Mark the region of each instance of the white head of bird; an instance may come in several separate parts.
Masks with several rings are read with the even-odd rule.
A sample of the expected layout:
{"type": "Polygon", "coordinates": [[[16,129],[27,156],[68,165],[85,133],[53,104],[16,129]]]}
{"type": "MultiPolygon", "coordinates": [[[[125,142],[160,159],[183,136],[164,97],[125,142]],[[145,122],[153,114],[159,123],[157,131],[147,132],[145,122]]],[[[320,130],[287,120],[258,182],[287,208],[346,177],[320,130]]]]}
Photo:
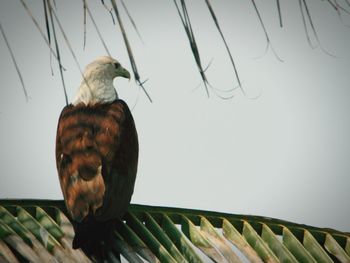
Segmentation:
{"type": "Polygon", "coordinates": [[[76,105],[80,103],[84,103],[86,105],[90,104],[90,105],[98,103],[106,103],[111,102],[118,98],[117,93],[113,85],[114,78],[118,77],[122,77],[130,79],[130,73],[124,68],[121,65],[117,60],[107,56],[99,57],[91,63],[87,65],[84,71],[83,76],[84,76],[75,98],[72,105],[76,105]]]}

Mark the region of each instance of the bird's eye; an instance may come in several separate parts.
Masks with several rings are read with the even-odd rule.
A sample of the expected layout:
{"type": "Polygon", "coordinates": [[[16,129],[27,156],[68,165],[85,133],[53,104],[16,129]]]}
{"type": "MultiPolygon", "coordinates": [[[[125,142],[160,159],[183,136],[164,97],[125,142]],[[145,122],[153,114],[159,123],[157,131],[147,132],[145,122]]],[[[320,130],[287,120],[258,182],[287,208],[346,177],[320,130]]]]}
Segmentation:
{"type": "Polygon", "coordinates": [[[121,66],[120,63],[116,62],[118,63],[114,63],[115,68],[117,69],[121,66]]]}

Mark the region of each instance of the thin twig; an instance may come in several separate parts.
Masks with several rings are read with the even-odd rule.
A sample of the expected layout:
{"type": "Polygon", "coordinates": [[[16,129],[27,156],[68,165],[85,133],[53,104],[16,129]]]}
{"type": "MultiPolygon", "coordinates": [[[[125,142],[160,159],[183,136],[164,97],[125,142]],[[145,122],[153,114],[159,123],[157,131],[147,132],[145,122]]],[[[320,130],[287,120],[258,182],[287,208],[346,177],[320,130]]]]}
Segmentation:
{"type": "Polygon", "coordinates": [[[337,0],[334,0],[334,2],[338,16],[341,22],[344,26],[349,27],[349,25],[345,24],[344,20],[343,19],[341,11],[343,11],[347,14],[349,15],[350,14],[348,10],[347,10],[339,4],[337,0]]]}
{"type": "Polygon", "coordinates": [[[256,5],[255,0],[251,0],[251,1],[253,5],[259,20],[265,34],[265,36],[267,44],[265,50],[265,55],[267,52],[269,47],[270,47],[272,51],[275,56],[280,62],[284,62],[277,54],[274,49],[272,45],[268,34],[265,26],[262,19],[259,11],[256,5]]]}
{"type": "Polygon", "coordinates": [[[135,22],[130,14],[126,5],[124,1],[125,0],[121,0],[122,5],[132,25],[138,36],[143,44],[144,44],[144,42],[138,29],[135,22]]]}
{"type": "Polygon", "coordinates": [[[83,48],[83,50],[85,50],[86,42],[86,7],[87,5],[86,0],[83,0],[83,19],[84,33],[83,48]]]}
{"type": "Polygon", "coordinates": [[[142,82],[141,82],[139,74],[137,68],[135,60],[133,56],[133,55],[124,27],[121,18],[119,14],[118,8],[115,0],[111,0],[111,3],[115,12],[115,14],[117,18],[120,29],[121,30],[124,41],[128,54],[131,65],[134,75],[135,79],[138,84],[143,90],[150,102],[152,102],[152,100],[148,93],[144,87],[142,82]]]}
{"type": "Polygon", "coordinates": [[[279,17],[280,27],[283,27],[282,18],[281,9],[280,4],[280,0],[276,0],[277,4],[278,13],[279,17]]]}
{"type": "Polygon", "coordinates": [[[222,99],[230,99],[234,96],[223,97],[215,91],[220,89],[215,89],[209,82],[205,74],[205,72],[212,62],[210,61],[208,66],[203,70],[202,64],[201,62],[199,50],[197,45],[193,31],[192,26],[190,19],[185,1],[186,0],[181,0],[181,2],[184,20],[183,18],[183,22],[184,21],[187,28],[187,32],[188,32],[191,39],[191,44],[192,52],[194,56],[200,73],[207,92],[207,96],[209,97],[209,92],[208,87],[210,87],[216,96],[222,99]]]}
{"type": "Polygon", "coordinates": [[[208,85],[209,84],[202,66],[200,57],[198,49],[193,32],[190,21],[185,2],[184,0],[181,0],[182,10],[182,14],[176,0],[174,0],[174,3],[176,7],[182,23],[183,25],[189,41],[190,42],[190,46],[194,57],[200,74],[205,87],[206,92],[208,97],[209,97],[209,92],[207,84],[208,85]]]}
{"type": "MultiPolygon", "coordinates": [[[[47,36],[49,44],[50,48],[51,46],[51,37],[49,21],[48,19],[47,8],[46,0],[43,0],[43,4],[45,17],[45,23],[47,32],[47,36]]],[[[50,67],[51,71],[51,75],[54,75],[52,64],[52,54],[50,51],[49,53],[50,67]]]]}
{"type": "Polygon", "coordinates": [[[306,0],[302,0],[308,19],[314,35],[317,42],[323,52],[332,57],[336,57],[336,56],[327,51],[323,46],[322,46],[320,41],[315,27],[309,10],[308,6],[306,2],[306,0]]]}
{"type": "MultiPolygon", "coordinates": [[[[344,11],[345,13],[350,14],[350,12],[346,9],[340,5],[338,3],[336,0],[334,0],[334,4],[331,0],[327,0],[328,3],[336,10],[338,14],[340,14],[340,10],[344,11]]],[[[347,3],[349,4],[348,1],[347,3]]]]}
{"type": "Polygon", "coordinates": [[[104,40],[100,31],[93,17],[89,7],[88,6],[86,2],[85,6],[89,16],[95,28],[96,32],[97,32],[102,43],[104,47],[107,54],[111,57],[111,55],[104,40]]]}
{"type": "MultiPolygon", "coordinates": [[[[39,25],[37,21],[32,14],[32,13],[28,7],[25,3],[24,0],[20,0],[20,1],[25,9],[27,13],[30,17],[35,25],[39,31],[42,37],[49,48],[54,57],[58,60],[58,58],[56,54],[53,50],[48,40],[45,36],[43,32],[43,31],[39,25]]],[[[65,70],[64,66],[60,64],[64,70],[65,70]]]]}
{"type": "Polygon", "coordinates": [[[59,27],[63,37],[66,43],[67,47],[68,47],[75,62],[85,83],[90,91],[91,91],[91,89],[84,75],[79,63],[75,54],[64,30],[57,16],[57,15],[50,5],[50,9],[59,27]]]}
{"type": "MultiPolygon", "coordinates": [[[[305,15],[303,9],[302,0],[297,1],[299,2],[299,6],[302,18],[304,28],[307,39],[308,42],[310,47],[313,49],[314,49],[318,46],[314,46],[311,41],[307,26],[306,21],[305,15]]],[[[310,17],[309,20],[310,22],[310,17]]],[[[312,21],[311,22],[312,24],[312,21]]]]}
{"type": "Polygon", "coordinates": [[[59,64],[59,68],[61,80],[62,86],[64,93],[66,105],[68,105],[69,104],[68,99],[65,83],[64,78],[61,61],[59,47],[56,34],[55,26],[52,13],[53,13],[53,10],[49,0],[44,0],[47,1],[51,23],[54,39],[57,56],[59,64]]]}
{"type": "Polygon", "coordinates": [[[312,19],[307,5],[306,2],[306,0],[302,0],[307,14],[310,25],[317,41],[319,42],[319,40],[318,35],[316,30],[312,19]]]}
{"type": "Polygon", "coordinates": [[[115,20],[112,12],[113,10],[113,8],[108,8],[108,7],[104,2],[104,0],[101,0],[102,4],[109,13],[111,16],[113,24],[115,25],[115,20]]]}
{"type": "Polygon", "coordinates": [[[28,98],[28,94],[26,90],[22,75],[20,71],[14,55],[9,43],[7,39],[7,38],[0,21],[0,30],[5,41],[7,47],[11,56],[11,58],[13,62],[17,72],[18,76],[20,80],[25,97],[25,98],[28,103],[29,96],[28,98]]]}
{"type": "Polygon", "coordinates": [[[233,66],[237,81],[240,88],[243,94],[245,94],[245,92],[242,87],[238,73],[237,69],[232,56],[229,48],[222,31],[219,24],[218,20],[210,3],[209,0],[205,0],[212,17],[217,28],[223,41],[230,59],[232,66],[233,66]]]}

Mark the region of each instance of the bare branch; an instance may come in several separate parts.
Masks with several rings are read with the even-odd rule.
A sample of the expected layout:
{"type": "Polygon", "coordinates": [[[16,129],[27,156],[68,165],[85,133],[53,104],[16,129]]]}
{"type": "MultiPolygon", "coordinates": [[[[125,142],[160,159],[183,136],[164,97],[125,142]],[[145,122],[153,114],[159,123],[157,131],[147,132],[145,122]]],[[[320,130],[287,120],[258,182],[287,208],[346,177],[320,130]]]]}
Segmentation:
{"type": "Polygon", "coordinates": [[[242,87],[239,77],[237,69],[232,56],[229,48],[222,31],[220,27],[219,23],[212,7],[209,1],[210,0],[205,0],[209,10],[211,14],[215,24],[218,30],[226,48],[228,54],[235,73],[238,84],[243,94],[245,94],[245,92],[242,87]]]}
{"type": "Polygon", "coordinates": [[[118,10],[117,5],[115,0],[111,0],[112,5],[116,15],[120,29],[121,30],[125,45],[126,46],[129,58],[131,64],[135,79],[138,84],[143,90],[150,102],[152,102],[152,100],[151,98],[144,87],[142,82],[141,82],[139,74],[137,68],[136,64],[127,36],[118,10]]]}
{"type": "Polygon", "coordinates": [[[135,22],[134,21],[128,10],[128,9],[124,1],[125,0],[121,0],[122,5],[132,25],[138,36],[143,44],[144,44],[144,42],[138,29],[135,22]]]}
{"type": "Polygon", "coordinates": [[[111,16],[113,24],[115,25],[115,20],[112,12],[113,10],[113,8],[109,8],[104,2],[104,0],[101,0],[101,2],[102,4],[111,16]]]}
{"type": "Polygon", "coordinates": [[[59,20],[57,15],[54,10],[53,10],[51,5],[49,1],[48,0],[50,10],[54,17],[60,29],[62,35],[66,43],[67,47],[68,47],[73,58],[77,66],[84,81],[91,93],[91,89],[88,82],[87,81],[84,75],[79,63],[75,54],[64,30],[59,20]]]}
{"type": "Polygon", "coordinates": [[[0,21],[0,30],[3,37],[5,41],[7,47],[11,56],[11,58],[13,62],[17,72],[18,76],[20,80],[25,97],[25,98],[28,103],[28,94],[26,90],[22,75],[20,71],[17,63],[12,50],[6,36],[0,21]]]}
{"type": "Polygon", "coordinates": [[[260,22],[261,25],[265,34],[265,36],[267,44],[264,52],[266,55],[266,51],[267,53],[269,47],[270,47],[272,51],[275,56],[280,62],[284,62],[277,54],[274,49],[272,45],[268,34],[265,26],[262,19],[259,11],[256,5],[255,0],[251,0],[251,1],[253,5],[260,22]]]}
{"type": "MultiPolygon", "coordinates": [[[[47,35],[50,48],[51,46],[51,37],[49,21],[48,19],[47,8],[46,0],[43,0],[43,4],[45,17],[45,22],[47,33],[47,35]]],[[[49,53],[50,65],[51,72],[52,76],[54,74],[52,64],[52,54],[51,52],[49,53]]]]}
{"type": "Polygon", "coordinates": [[[343,19],[341,11],[342,11],[349,15],[350,14],[348,10],[347,10],[339,4],[337,0],[334,0],[335,7],[339,18],[342,24],[348,27],[350,26],[346,24],[345,23],[343,19]]]}
{"type": "MultiPolygon", "coordinates": [[[[36,19],[35,19],[27,5],[25,4],[24,0],[20,0],[20,1],[25,9],[27,13],[30,17],[35,25],[39,31],[42,37],[49,48],[54,57],[58,60],[58,58],[56,54],[53,50],[48,40],[45,36],[42,29],[41,28],[38,23],[36,19]]],[[[64,70],[66,69],[60,64],[64,70]]]]}
{"type": "Polygon", "coordinates": [[[191,25],[185,2],[184,0],[181,0],[182,10],[182,14],[176,0],[174,0],[174,3],[176,7],[181,20],[188,38],[192,52],[194,57],[200,74],[205,87],[206,92],[208,97],[209,97],[208,84],[209,84],[202,66],[198,48],[195,39],[191,25]]]}
{"type": "Polygon", "coordinates": [[[87,7],[86,7],[87,5],[86,0],[83,0],[83,17],[84,33],[83,48],[85,51],[86,41],[86,11],[87,7]]]}
{"type": "MultiPolygon", "coordinates": [[[[331,0],[327,0],[328,3],[336,10],[338,14],[340,14],[340,10],[344,11],[345,13],[350,14],[350,12],[338,3],[337,0],[334,0],[334,4],[331,0]]],[[[346,2],[349,6],[350,4],[350,2],[347,0],[346,1],[346,2]]]]}
{"type": "Polygon", "coordinates": [[[65,83],[64,78],[61,61],[59,47],[56,34],[55,25],[53,20],[52,11],[53,13],[52,7],[50,3],[50,0],[45,0],[43,1],[47,1],[47,7],[49,11],[49,14],[51,22],[52,28],[55,44],[56,51],[59,64],[59,68],[61,79],[62,86],[64,93],[66,105],[68,105],[69,104],[68,99],[65,83]]]}
{"type": "MultiPolygon", "coordinates": [[[[311,41],[307,26],[306,21],[305,15],[303,9],[302,0],[297,1],[299,2],[299,6],[302,18],[304,29],[307,39],[308,42],[310,47],[313,49],[314,49],[317,47],[313,45],[311,41]]],[[[309,22],[311,18],[309,16],[309,22]]],[[[311,22],[309,23],[312,23],[312,19],[311,22]]]]}
{"type": "Polygon", "coordinates": [[[104,40],[100,31],[96,23],[88,6],[86,2],[85,6],[89,16],[95,28],[96,32],[97,32],[102,43],[104,47],[107,54],[111,57],[111,55],[104,40]]]}
{"type": "MultiPolygon", "coordinates": [[[[322,46],[320,41],[315,27],[309,10],[308,6],[306,2],[306,0],[302,0],[306,13],[311,27],[316,40],[318,43],[322,51],[328,55],[332,57],[336,57],[336,56],[332,54],[325,49],[324,50],[323,46],[322,46]]],[[[300,2],[299,4],[301,4],[300,2]]]]}
{"type": "Polygon", "coordinates": [[[280,0],[276,0],[277,4],[278,13],[279,17],[280,27],[283,27],[282,18],[281,10],[280,5],[280,0]]]}

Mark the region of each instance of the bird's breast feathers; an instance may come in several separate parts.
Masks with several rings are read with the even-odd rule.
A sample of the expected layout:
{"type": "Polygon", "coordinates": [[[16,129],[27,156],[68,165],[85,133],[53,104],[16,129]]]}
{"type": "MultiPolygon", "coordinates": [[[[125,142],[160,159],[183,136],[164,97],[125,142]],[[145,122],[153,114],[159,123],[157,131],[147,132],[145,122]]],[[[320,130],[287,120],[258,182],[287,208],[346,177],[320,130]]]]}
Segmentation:
{"type": "MultiPolygon", "coordinates": [[[[130,202],[131,195],[133,190],[137,167],[138,149],[137,136],[133,120],[127,105],[122,100],[118,100],[107,104],[86,105],[82,103],[75,106],[71,105],[64,108],[61,114],[58,125],[56,141],[56,162],[62,190],[66,203],[67,208],[74,220],[80,221],[90,213],[95,214],[97,209],[108,206],[125,206],[125,204],[118,204],[118,201],[112,201],[120,199],[118,195],[124,193],[110,193],[109,189],[116,188],[109,183],[119,184],[119,182],[110,178],[121,171],[128,171],[122,175],[131,177],[125,187],[133,188],[127,191],[130,195],[126,199],[130,202]],[[127,157],[127,160],[120,164],[120,155],[127,157]],[[131,137],[131,141],[127,139],[131,137]],[[111,195],[115,195],[114,199],[111,195]]],[[[119,217],[118,213],[122,213],[122,211],[108,216],[113,217],[119,217]]],[[[103,215],[100,215],[103,221],[103,215]]]]}

